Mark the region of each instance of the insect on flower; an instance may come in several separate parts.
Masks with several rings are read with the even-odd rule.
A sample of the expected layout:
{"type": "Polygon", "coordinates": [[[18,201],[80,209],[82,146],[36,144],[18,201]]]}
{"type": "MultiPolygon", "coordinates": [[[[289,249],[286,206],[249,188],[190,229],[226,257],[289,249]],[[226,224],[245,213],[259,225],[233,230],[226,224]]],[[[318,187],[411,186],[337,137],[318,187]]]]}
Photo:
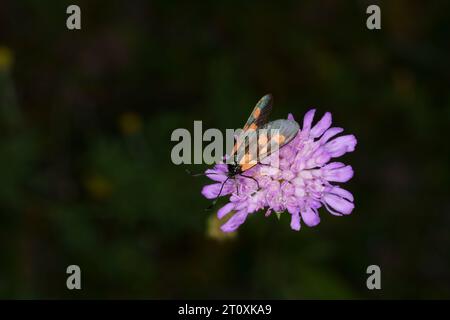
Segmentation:
{"type": "MultiPolygon", "coordinates": [[[[227,162],[227,174],[216,197],[211,205],[208,209],[215,205],[218,199],[221,195],[224,187],[230,179],[234,179],[238,176],[253,180],[256,184],[258,190],[259,186],[258,180],[251,176],[245,174],[245,172],[252,168],[263,160],[276,152],[282,147],[290,142],[297,134],[300,127],[296,121],[287,119],[281,119],[270,122],[268,120],[273,104],[273,99],[271,94],[266,94],[257,103],[240,133],[235,138],[235,144],[227,162]]],[[[209,172],[200,175],[214,175],[218,173],[209,172]]]]}

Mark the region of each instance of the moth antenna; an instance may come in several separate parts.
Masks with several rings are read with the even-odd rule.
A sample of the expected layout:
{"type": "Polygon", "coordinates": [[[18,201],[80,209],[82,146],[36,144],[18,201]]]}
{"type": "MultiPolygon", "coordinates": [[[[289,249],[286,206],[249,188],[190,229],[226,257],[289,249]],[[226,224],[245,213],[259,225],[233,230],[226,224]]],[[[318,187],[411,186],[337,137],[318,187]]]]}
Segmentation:
{"type": "Polygon", "coordinates": [[[185,169],[186,173],[194,177],[200,176],[213,175],[221,175],[218,173],[195,173],[195,174],[190,171],[191,170],[185,169]]]}
{"type": "Polygon", "coordinates": [[[225,181],[222,184],[219,192],[217,196],[213,201],[210,206],[208,206],[205,210],[205,211],[209,211],[210,210],[214,207],[218,200],[222,192],[223,188],[226,183],[230,178],[231,177],[227,177],[225,181]]]}
{"type": "Polygon", "coordinates": [[[194,177],[204,175],[203,173],[195,173],[197,174],[192,173],[189,169],[185,169],[186,173],[194,177]]]}
{"type": "Polygon", "coordinates": [[[277,169],[279,169],[279,167],[273,166],[270,164],[263,163],[259,162],[258,165],[265,166],[277,169]]]}

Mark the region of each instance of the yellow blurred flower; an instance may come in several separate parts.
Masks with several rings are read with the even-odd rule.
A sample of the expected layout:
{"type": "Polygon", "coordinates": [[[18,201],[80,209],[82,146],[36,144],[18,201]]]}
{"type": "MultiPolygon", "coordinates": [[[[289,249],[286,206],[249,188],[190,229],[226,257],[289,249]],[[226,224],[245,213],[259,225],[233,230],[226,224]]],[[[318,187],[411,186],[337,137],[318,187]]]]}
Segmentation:
{"type": "Polygon", "coordinates": [[[120,115],[118,122],[119,122],[119,127],[123,135],[133,135],[139,132],[142,128],[142,122],[140,117],[137,113],[131,112],[127,112],[120,115]]]}
{"type": "Polygon", "coordinates": [[[90,177],[85,180],[85,186],[89,194],[94,198],[98,200],[101,200],[106,198],[110,196],[112,191],[112,187],[110,183],[107,179],[103,177],[98,175],[95,175],[90,177]]]}
{"type": "Polygon", "coordinates": [[[12,66],[14,60],[13,53],[9,48],[2,46],[0,46],[0,71],[5,71],[9,70],[12,66]]]}
{"type": "MultiPolygon", "coordinates": [[[[226,222],[227,219],[225,218],[221,220],[218,219],[216,214],[212,214],[208,219],[207,224],[207,236],[215,240],[222,241],[233,239],[237,236],[237,231],[227,233],[223,232],[220,228],[221,225],[226,222]]],[[[231,212],[229,216],[232,216],[231,212]]]]}

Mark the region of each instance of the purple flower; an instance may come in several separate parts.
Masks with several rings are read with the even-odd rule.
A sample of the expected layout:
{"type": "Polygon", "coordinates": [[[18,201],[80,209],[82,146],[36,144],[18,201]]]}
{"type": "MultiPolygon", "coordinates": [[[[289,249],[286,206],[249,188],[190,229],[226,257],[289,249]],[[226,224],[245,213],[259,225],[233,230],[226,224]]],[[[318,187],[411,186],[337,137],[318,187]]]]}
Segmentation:
{"type": "MultiPolygon", "coordinates": [[[[357,141],[354,135],[345,135],[332,138],[342,132],[343,128],[331,127],[332,119],[331,113],[327,112],[318,123],[312,126],[315,109],[307,112],[303,120],[303,124],[297,135],[291,142],[280,149],[279,154],[270,156],[262,161],[269,164],[271,156],[279,156],[279,168],[259,164],[245,172],[245,176],[252,176],[258,183],[251,179],[239,176],[226,182],[220,196],[230,196],[227,204],[218,210],[219,219],[233,211],[233,215],[220,229],[225,232],[232,232],[245,222],[248,215],[267,208],[266,217],[273,212],[280,213],[286,211],[291,215],[291,228],[298,231],[301,226],[301,221],[309,227],[317,226],[321,222],[318,209],[324,206],[331,214],[339,216],[350,214],[354,207],[352,193],[334,184],[346,182],[352,178],[353,170],[351,166],[338,162],[333,162],[333,158],[339,157],[348,152],[354,151],[357,141]]],[[[202,194],[209,199],[214,199],[218,194],[221,187],[227,176],[227,164],[217,164],[214,168],[206,171],[207,176],[217,182],[203,187],[202,194]]],[[[289,114],[288,119],[293,119],[293,115],[289,114]]]]}

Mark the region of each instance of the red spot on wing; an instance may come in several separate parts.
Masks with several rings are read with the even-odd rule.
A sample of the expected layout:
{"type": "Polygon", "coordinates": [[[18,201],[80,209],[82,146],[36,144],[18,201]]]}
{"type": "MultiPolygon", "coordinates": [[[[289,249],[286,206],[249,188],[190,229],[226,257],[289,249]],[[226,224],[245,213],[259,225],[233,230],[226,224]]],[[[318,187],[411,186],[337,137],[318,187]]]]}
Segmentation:
{"type": "Polygon", "coordinates": [[[274,135],[271,139],[272,142],[279,145],[283,143],[286,139],[286,137],[285,136],[280,134],[275,134],[277,135],[274,135]]]}
{"type": "Polygon", "coordinates": [[[253,113],[253,117],[256,119],[260,116],[261,112],[261,109],[260,108],[256,108],[253,113]]]}

